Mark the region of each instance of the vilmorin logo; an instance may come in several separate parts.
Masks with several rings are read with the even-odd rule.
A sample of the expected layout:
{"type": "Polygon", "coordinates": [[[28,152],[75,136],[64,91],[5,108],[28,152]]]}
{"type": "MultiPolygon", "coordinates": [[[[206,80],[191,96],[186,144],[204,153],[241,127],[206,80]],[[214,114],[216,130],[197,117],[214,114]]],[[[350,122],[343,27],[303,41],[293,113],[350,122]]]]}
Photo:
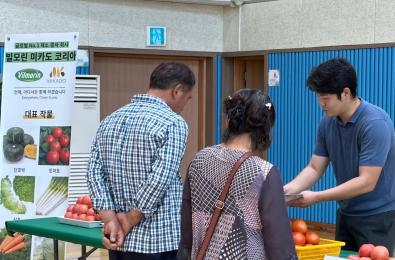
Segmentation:
{"type": "Polygon", "coordinates": [[[18,80],[26,82],[31,82],[40,80],[43,76],[43,73],[39,70],[31,68],[26,68],[28,69],[19,70],[21,71],[16,72],[15,76],[18,80]]]}

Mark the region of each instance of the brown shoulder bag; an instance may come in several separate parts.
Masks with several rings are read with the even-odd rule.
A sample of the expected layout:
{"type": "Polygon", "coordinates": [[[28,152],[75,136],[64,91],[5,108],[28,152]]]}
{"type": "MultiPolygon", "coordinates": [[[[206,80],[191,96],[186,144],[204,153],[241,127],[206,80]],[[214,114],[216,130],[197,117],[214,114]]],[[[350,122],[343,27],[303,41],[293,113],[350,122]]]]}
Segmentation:
{"type": "Polygon", "coordinates": [[[234,177],[237,171],[243,162],[250,157],[254,155],[252,152],[246,152],[239,158],[233,166],[227,178],[227,180],[221,193],[219,199],[215,203],[215,209],[210,221],[210,223],[207,229],[206,234],[197,255],[196,260],[203,260],[203,259],[208,248],[216,226],[223,209],[225,201],[234,177]]]}

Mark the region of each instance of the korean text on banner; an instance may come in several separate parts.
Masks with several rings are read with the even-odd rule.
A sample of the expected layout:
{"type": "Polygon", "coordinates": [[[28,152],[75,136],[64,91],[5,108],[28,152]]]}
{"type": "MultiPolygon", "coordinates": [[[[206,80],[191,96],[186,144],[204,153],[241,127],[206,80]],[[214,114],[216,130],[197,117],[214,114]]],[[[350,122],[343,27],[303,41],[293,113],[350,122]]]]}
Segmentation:
{"type": "MultiPolygon", "coordinates": [[[[67,196],[70,154],[70,147],[72,140],[71,117],[75,84],[76,62],[76,54],[78,46],[78,33],[53,33],[49,34],[22,34],[6,35],[4,49],[4,67],[3,76],[0,130],[2,134],[2,150],[0,154],[0,241],[3,239],[5,220],[32,218],[39,216],[52,216],[63,215],[67,206],[67,196]]],[[[33,241],[24,241],[28,243],[34,253],[34,245],[41,246],[33,241]]]]}

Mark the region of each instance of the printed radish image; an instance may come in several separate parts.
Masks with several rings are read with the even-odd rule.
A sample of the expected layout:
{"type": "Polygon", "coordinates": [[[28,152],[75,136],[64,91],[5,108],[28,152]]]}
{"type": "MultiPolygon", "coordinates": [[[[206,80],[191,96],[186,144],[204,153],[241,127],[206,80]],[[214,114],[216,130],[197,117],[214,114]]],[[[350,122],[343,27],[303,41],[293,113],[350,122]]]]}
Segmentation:
{"type": "Polygon", "coordinates": [[[69,165],[70,155],[71,131],[71,126],[41,126],[40,129],[40,135],[39,158],[39,165],[69,165]]]}
{"type": "Polygon", "coordinates": [[[68,177],[52,177],[52,178],[47,188],[41,195],[37,202],[36,207],[36,215],[47,215],[55,209],[60,205],[67,199],[68,187],[68,177]]]}

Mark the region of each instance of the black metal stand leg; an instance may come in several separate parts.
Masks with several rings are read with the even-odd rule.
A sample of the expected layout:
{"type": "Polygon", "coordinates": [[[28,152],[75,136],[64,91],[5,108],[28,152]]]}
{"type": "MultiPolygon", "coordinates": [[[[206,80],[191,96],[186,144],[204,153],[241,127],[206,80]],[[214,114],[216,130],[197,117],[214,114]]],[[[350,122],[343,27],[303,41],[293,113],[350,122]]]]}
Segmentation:
{"type": "Polygon", "coordinates": [[[81,245],[81,257],[77,260],[86,260],[86,246],[85,245],[81,245]]]}
{"type": "Polygon", "coordinates": [[[53,240],[54,244],[53,242],[54,250],[54,260],[59,260],[59,255],[58,244],[58,240],[56,239],[53,240]]]}
{"type": "Polygon", "coordinates": [[[97,248],[93,248],[87,252],[86,251],[86,245],[81,245],[81,257],[78,258],[78,260],[86,260],[88,256],[94,252],[97,248]]]}

